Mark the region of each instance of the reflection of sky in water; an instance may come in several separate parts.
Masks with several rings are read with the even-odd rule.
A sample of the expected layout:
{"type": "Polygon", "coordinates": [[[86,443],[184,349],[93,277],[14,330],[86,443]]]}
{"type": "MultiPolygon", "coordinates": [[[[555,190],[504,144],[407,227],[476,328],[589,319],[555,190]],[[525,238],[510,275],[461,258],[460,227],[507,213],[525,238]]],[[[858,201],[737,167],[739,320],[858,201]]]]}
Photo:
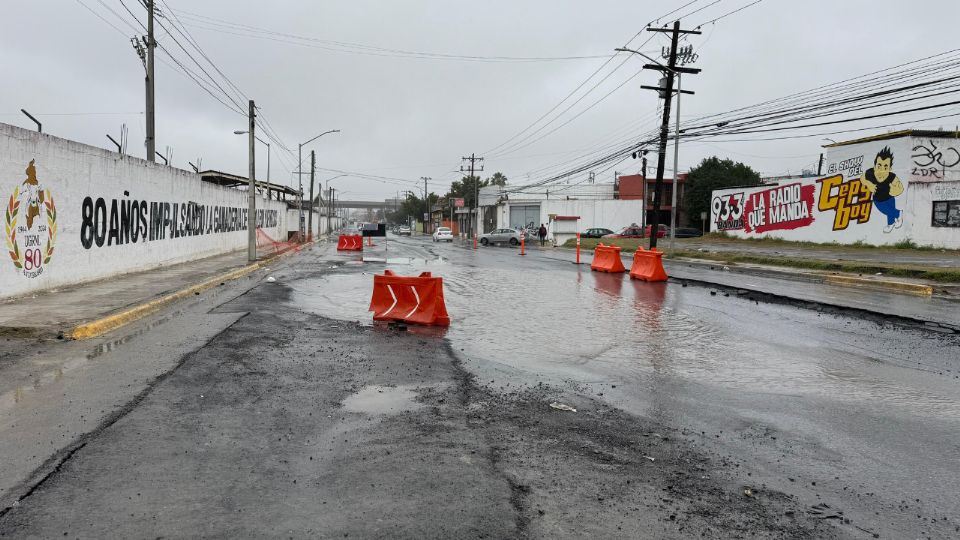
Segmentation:
{"type": "Polygon", "coordinates": [[[445,336],[468,356],[532,372],[544,371],[570,375],[587,373],[613,380],[644,379],[656,374],[725,387],[774,394],[799,395],[827,395],[834,399],[873,400],[956,418],[960,408],[956,384],[930,385],[929,375],[901,368],[936,344],[935,339],[952,339],[912,335],[907,346],[893,331],[865,321],[828,319],[819,322],[817,312],[735,298],[711,297],[706,289],[668,284],[652,284],[631,280],[625,275],[580,271],[540,269],[527,275],[510,268],[475,267],[418,260],[401,260],[361,273],[336,274],[291,283],[294,299],[306,310],[334,318],[372,322],[368,308],[373,274],[386,267],[404,276],[429,271],[444,278],[445,296],[452,323],[445,336]],[[916,376],[927,377],[912,386],[910,381],[916,376]]]}

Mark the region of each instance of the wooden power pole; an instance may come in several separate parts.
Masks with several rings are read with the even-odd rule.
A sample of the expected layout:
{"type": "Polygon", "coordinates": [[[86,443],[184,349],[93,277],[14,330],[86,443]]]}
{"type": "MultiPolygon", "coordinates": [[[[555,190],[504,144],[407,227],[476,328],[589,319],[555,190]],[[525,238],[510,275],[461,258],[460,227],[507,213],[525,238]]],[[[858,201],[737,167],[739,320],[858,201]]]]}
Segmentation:
{"type": "MultiPolygon", "coordinates": [[[[672,28],[648,28],[649,31],[671,33],[671,46],[669,60],[667,65],[657,64],[645,64],[643,68],[661,71],[664,76],[660,86],[656,87],[643,86],[642,88],[657,90],[664,100],[663,113],[660,134],[656,179],[654,189],[653,213],[650,220],[650,235],[649,245],[650,249],[656,248],[660,221],[661,194],[662,190],[670,119],[671,102],[674,91],[674,85],[677,74],[697,74],[702,70],[694,68],[686,68],[677,66],[677,48],[680,34],[701,34],[695,30],[680,30],[680,21],[675,21],[672,28]]],[[[677,190],[677,171],[674,171],[674,182],[673,189],[677,190]]]]}

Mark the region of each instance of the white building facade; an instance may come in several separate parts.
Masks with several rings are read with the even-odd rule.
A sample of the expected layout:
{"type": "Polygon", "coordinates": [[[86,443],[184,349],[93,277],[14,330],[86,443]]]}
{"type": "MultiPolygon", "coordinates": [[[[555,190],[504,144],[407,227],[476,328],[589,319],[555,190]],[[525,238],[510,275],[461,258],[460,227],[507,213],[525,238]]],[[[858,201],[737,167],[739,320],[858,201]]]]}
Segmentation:
{"type": "Polygon", "coordinates": [[[510,187],[489,186],[481,189],[480,196],[483,223],[481,230],[487,232],[500,228],[537,228],[542,224],[548,228],[548,239],[559,245],[588,228],[601,227],[610,229],[616,232],[629,225],[641,222],[644,206],[644,200],[628,200],[614,199],[614,184],[592,184],[572,187],[561,185],[539,190],[521,190],[511,191],[510,187]]]}
{"type": "Polygon", "coordinates": [[[712,192],[710,229],[743,238],[768,237],[824,243],[887,245],[911,242],[918,245],[960,249],[960,133],[910,130],[828,145],[822,177],[789,179],[757,187],[725,189],[712,192]]]}

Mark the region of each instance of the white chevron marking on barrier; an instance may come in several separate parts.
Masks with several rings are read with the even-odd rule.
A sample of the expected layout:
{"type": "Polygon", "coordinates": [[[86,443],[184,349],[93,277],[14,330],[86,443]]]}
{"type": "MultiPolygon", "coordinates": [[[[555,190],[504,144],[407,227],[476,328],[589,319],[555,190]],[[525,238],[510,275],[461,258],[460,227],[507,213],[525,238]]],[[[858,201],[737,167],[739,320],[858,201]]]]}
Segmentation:
{"type": "Polygon", "coordinates": [[[396,306],[398,301],[396,296],[393,290],[391,285],[387,285],[388,291],[390,292],[392,299],[393,297],[393,302],[389,309],[386,310],[381,316],[385,316],[393,310],[396,306]]]}
{"type": "Polygon", "coordinates": [[[415,287],[415,286],[410,285],[412,286],[409,286],[413,293],[416,299],[416,305],[409,313],[404,316],[404,318],[409,318],[419,307],[421,302],[418,294],[415,287]]]}

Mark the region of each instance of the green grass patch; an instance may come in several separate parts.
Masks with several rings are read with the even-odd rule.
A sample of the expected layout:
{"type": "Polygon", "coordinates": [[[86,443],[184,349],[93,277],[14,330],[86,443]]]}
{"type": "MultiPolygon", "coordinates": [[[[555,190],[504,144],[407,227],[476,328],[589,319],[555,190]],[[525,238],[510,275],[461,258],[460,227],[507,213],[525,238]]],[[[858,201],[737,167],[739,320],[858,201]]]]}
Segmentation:
{"type": "MultiPolygon", "coordinates": [[[[622,252],[635,252],[638,246],[646,247],[648,243],[649,239],[619,238],[604,239],[584,238],[581,241],[581,250],[592,250],[601,242],[605,245],[621,246],[622,252]]],[[[569,239],[561,247],[575,249],[576,247],[576,239],[569,239]]],[[[660,239],[662,242],[664,239],[660,239]]]]}
{"type": "Polygon", "coordinates": [[[960,253],[960,250],[948,249],[927,245],[919,245],[909,239],[904,240],[892,245],[875,245],[860,241],[849,244],[842,244],[835,241],[822,243],[807,241],[797,241],[787,240],[777,237],[743,238],[733,236],[723,232],[711,232],[699,239],[690,239],[694,241],[713,241],[717,243],[768,246],[791,247],[808,247],[822,249],[867,249],[871,250],[884,249],[927,251],[942,251],[960,253]]]}
{"type": "Polygon", "coordinates": [[[675,250],[667,252],[666,258],[687,258],[711,260],[729,264],[743,263],[826,271],[832,271],[861,274],[871,274],[881,273],[887,276],[912,278],[921,279],[944,283],[960,283],[960,270],[948,270],[913,266],[876,264],[852,261],[828,261],[813,259],[776,256],[753,255],[738,253],[726,253],[704,252],[685,250],[675,250]]]}

